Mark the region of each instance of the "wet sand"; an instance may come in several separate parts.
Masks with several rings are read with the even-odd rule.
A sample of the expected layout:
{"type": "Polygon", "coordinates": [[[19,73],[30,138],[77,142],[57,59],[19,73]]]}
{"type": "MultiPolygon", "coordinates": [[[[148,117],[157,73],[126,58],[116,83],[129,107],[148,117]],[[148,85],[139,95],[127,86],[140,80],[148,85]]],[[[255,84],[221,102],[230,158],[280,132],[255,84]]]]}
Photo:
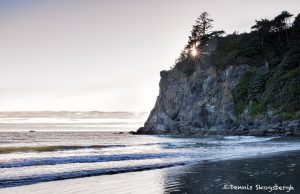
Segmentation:
{"type": "Polygon", "coordinates": [[[61,193],[110,193],[196,193],[203,193],[207,194],[224,193],[240,194],[247,193],[300,193],[300,151],[286,152],[242,159],[226,160],[211,162],[204,162],[190,165],[145,171],[125,173],[113,175],[107,175],[58,181],[47,182],[30,185],[0,189],[0,194],[23,193],[21,194],[33,193],[38,194],[61,193]],[[270,191],[271,187],[276,188],[276,186],[289,186],[290,192],[285,187],[285,190],[270,191]],[[261,186],[261,189],[257,190],[257,186],[261,186]]]}

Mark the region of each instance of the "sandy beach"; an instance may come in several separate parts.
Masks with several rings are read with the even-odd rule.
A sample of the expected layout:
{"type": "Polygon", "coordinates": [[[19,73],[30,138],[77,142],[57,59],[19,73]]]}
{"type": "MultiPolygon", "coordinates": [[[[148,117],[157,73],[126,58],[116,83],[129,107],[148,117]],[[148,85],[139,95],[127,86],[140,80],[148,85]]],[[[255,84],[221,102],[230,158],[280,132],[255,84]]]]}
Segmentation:
{"type": "Polygon", "coordinates": [[[71,194],[88,193],[90,194],[95,193],[101,193],[105,194],[118,193],[163,193],[164,189],[163,187],[164,183],[164,175],[169,169],[158,169],[149,171],[126,173],[114,175],[108,175],[92,177],[72,179],[57,181],[47,182],[30,185],[0,189],[0,194],[10,194],[15,193],[22,194],[33,193],[38,194],[61,193],[73,193],[71,194]]]}
{"type": "Polygon", "coordinates": [[[299,193],[300,189],[299,180],[300,175],[299,171],[300,155],[298,150],[293,152],[284,152],[280,153],[241,159],[225,160],[213,162],[205,162],[189,165],[168,168],[118,174],[114,175],[107,175],[58,181],[47,182],[30,185],[6,188],[0,190],[0,194],[23,193],[21,194],[33,193],[37,194],[60,193],[82,193],[86,194],[99,193],[109,194],[114,193],[140,193],[206,193],[210,194],[223,192],[238,194],[242,193],[299,193]],[[277,186],[287,188],[284,190],[275,190],[277,186]],[[244,186],[243,189],[234,189],[238,186],[244,186]],[[275,189],[270,192],[270,189],[275,189]]]}

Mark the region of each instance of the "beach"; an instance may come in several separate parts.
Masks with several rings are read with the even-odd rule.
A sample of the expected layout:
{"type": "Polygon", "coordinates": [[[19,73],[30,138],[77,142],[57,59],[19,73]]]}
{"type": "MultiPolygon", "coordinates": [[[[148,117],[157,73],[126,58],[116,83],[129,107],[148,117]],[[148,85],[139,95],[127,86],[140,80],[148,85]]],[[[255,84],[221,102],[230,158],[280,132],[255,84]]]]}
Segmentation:
{"type": "Polygon", "coordinates": [[[262,190],[255,191],[256,184],[264,186],[293,186],[293,191],[298,189],[300,154],[300,139],[295,137],[286,137],[222,136],[200,137],[153,135],[132,135],[127,133],[105,132],[1,132],[0,136],[0,193],[177,193],[211,193],[222,192],[237,193],[250,192],[243,187],[252,186],[251,192],[261,193],[262,190]]]}
{"type": "Polygon", "coordinates": [[[299,169],[300,155],[299,151],[283,152],[275,154],[270,154],[241,159],[234,159],[218,161],[207,161],[195,164],[159,169],[135,172],[90,177],[48,182],[22,186],[0,189],[0,193],[6,194],[15,193],[34,193],[38,194],[59,193],[106,193],[173,193],[209,193],[207,194],[221,193],[299,193],[300,187],[299,181],[300,173],[299,169]],[[276,185],[281,187],[286,186],[291,190],[270,190],[270,188],[276,189],[276,185]],[[236,188],[240,185],[240,189],[236,188]]]}

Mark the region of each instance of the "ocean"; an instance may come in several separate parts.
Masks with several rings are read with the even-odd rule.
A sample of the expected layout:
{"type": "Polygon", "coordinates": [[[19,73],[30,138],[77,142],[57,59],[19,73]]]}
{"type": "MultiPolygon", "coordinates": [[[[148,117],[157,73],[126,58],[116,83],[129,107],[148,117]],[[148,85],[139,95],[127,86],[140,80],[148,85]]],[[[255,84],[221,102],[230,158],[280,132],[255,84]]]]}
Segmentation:
{"type": "Polygon", "coordinates": [[[55,112],[51,111],[21,111],[19,112],[0,112],[0,132],[35,131],[99,131],[128,131],[135,130],[143,125],[148,115],[144,112],[108,112],[90,111],[86,112],[80,111],[59,111],[55,112]]]}
{"type": "MultiPolygon", "coordinates": [[[[106,193],[218,193],[223,191],[224,184],[265,184],[266,180],[273,180],[272,184],[293,184],[296,189],[300,186],[294,181],[299,178],[300,139],[289,137],[264,137],[242,136],[212,137],[186,137],[159,135],[132,135],[126,132],[133,129],[128,123],[136,126],[139,114],[115,113],[119,116],[112,114],[97,118],[68,118],[64,112],[64,118],[25,118],[18,114],[18,124],[8,125],[14,120],[1,117],[2,121],[6,119],[6,124],[1,123],[0,142],[0,193],[9,193],[7,189],[43,184],[59,183],[65,181],[82,179],[87,181],[87,177],[93,177],[103,181],[97,185],[97,192],[106,193]],[[144,185],[153,184],[153,189],[127,186],[134,184],[144,185]],[[118,130],[114,124],[107,123],[119,122],[118,130]],[[93,128],[84,128],[91,123],[93,128]],[[121,118],[122,114],[126,115],[126,118],[121,118]],[[4,126],[10,126],[5,131],[4,126]],[[25,123],[24,128],[21,123],[25,123]]],[[[80,193],[94,193],[89,191],[94,188],[88,181],[76,191],[80,193]]],[[[73,186],[64,193],[77,193],[73,186]]],[[[45,186],[43,193],[50,193],[45,186]]],[[[243,193],[244,191],[235,191],[231,192],[243,193]]],[[[65,186],[61,187],[65,189],[69,187],[65,186]]]]}

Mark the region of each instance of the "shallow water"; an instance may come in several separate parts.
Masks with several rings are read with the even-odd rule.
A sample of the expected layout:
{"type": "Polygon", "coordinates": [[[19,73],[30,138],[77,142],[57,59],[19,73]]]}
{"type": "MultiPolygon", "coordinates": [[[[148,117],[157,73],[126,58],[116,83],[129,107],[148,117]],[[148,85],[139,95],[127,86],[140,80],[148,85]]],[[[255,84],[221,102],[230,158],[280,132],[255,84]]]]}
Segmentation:
{"type": "Polygon", "coordinates": [[[292,152],[285,152],[253,157],[249,158],[202,162],[194,164],[142,171],[122,173],[111,175],[94,176],[85,178],[68,179],[59,181],[44,182],[36,184],[14,187],[4,188],[0,190],[0,194],[9,194],[13,193],[32,194],[67,193],[80,194],[84,193],[93,194],[109,194],[113,193],[122,194],[126,194],[130,193],[135,194],[185,193],[192,194],[213,194],[224,193],[241,194],[254,193],[258,194],[263,193],[292,193],[298,194],[300,190],[299,177],[300,179],[300,171],[299,167],[300,159],[300,151],[294,151],[292,152]],[[292,185],[293,189],[289,192],[285,191],[280,191],[256,190],[256,185],[267,186],[274,186],[275,184],[279,186],[287,186],[292,185]],[[225,190],[223,185],[229,185],[252,186],[252,190],[225,190]]]}
{"type": "MultiPolygon", "coordinates": [[[[250,162],[254,158],[275,154],[290,153],[290,151],[295,151],[300,150],[300,139],[296,138],[268,137],[247,137],[243,136],[229,137],[201,137],[197,138],[183,137],[134,135],[126,134],[118,134],[110,132],[18,132],[10,133],[4,132],[0,134],[0,188],[19,186],[57,180],[68,179],[91,176],[103,176],[109,174],[116,174],[140,171],[150,172],[156,169],[163,169],[182,166],[186,169],[186,166],[200,165],[200,171],[203,167],[212,174],[215,170],[216,174],[210,177],[218,180],[218,172],[228,168],[234,170],[236,166],[226,165],[226,161],[238,160],[248,158],[250,162]],[[223,167],[214,166],[215,162],[223,161],[223,167]]],[[[174,189],[178,181],[169,179],[169,190],[174,189]]],[[[175,177],[182,176],[193,177],[183,171],[175,177]]],[[[275,166],[272,173],[276,173],[280,166],[275,166]]],[[[200,184],[204,184],[204,179],[200,179],[200,184]]],[[[255,173],[249,167],[249,173],[255,173]]],[[[197,173],[199,169],[192,171],[197,173]]],[[[239,174],[244,172],[239,170],[239,174]]],[[[211,184],[215,185],[213,180],[211,184]]],[[[235,179],[240,176],[236,175],[235,179]]],[[[186,183],[188,188],[189,183],[186,183]]],[[[233,165],[243,164],[239,163],[233,165]]]]}

